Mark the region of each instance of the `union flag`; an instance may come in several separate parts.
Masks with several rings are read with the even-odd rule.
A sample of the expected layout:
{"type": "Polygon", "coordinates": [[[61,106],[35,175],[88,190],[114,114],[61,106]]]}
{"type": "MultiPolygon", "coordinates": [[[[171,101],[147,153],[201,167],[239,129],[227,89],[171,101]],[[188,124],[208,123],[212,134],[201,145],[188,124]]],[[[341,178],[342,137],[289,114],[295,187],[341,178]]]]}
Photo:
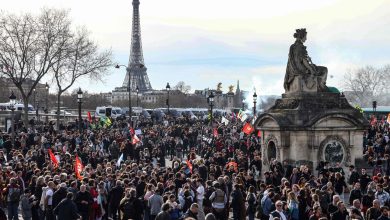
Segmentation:
{"type": "Polygon", "coordinates": [[[254,127],[249,123],[246,123],[243,128],[243,132],[248,135],[249,135],[254,131],[254,127]]]}

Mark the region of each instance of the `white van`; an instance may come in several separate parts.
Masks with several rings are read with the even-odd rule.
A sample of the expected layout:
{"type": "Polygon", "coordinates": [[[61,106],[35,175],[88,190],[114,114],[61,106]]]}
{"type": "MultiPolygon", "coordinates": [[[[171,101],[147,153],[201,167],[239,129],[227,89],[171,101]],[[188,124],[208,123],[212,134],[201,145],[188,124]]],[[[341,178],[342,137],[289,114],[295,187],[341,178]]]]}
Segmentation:
{"type": "MultiPolygon", "coordinates": [[[[11,110],[10,104],[9,102],[7,103],[0,103],[0,109],[3,110],[11,110]]],[[[22,103],[18,103],[14,105],[16,111],[23,111],[24,109],[24,104],[22,103]]],[[[28,112],[31,113],[35,112],[34,107],[30,104],[28,104],[28,112]]]]}
{"type": "Polygon", "coordinates": [[[113,118],[116,118],[122,116],[122,109],[118,107],[107,106],[103,106],[101,107],[97,107],[95,113],[95,117],[98,117],[109,116],[113,118]]]}

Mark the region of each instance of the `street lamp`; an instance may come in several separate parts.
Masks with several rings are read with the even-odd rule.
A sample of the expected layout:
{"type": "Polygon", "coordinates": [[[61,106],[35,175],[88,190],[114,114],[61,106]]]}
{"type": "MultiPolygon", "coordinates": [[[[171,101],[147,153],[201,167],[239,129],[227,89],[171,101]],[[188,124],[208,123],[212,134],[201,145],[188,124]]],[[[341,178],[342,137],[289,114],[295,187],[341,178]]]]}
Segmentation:
{"type": "Polygon", "coordinates": [[[36,109],[37,108],[36,103],[36,88],[33,89],[34,97],[34,101],[33,99],[34,103],[36,109]]]}
{"type": "Polygon", "coordinates": [[[138,98],[139,92],[139,88],[137,84],[136,88],[137,98],[136,103],[137,101],[137,107],[139,106],[139,102],[138,104],[139,100],[138,98]]]}
{"type": "Polygon", "coordinates": [[[118,64],[114,67],[118,69],[121,67],[125,67],[128,74],[128,84],[129,100],[129,117],[131,123],[132,117],[132,112],[131,95],[131,73],[130,68],[124,65],[120,65],[118,64]]]}
{"type": "Polygon", "coordinates": [[[45,87],[46,91],[45,104],[45,108],[44,112],[46,115],[45,120],[47,124],[48,122],[48,100],[49,88],[50,88],[47,82],[46,81],[45,87]]]}
{"type": "Polygon", "coordinates": [[[12,90],[10,97],[9,95],[10,103],[10,108],[12,112],[11,117],[11,133],[12,137],[11,139],[12,143],[12,147],[14,147],[15,141],[15,135],[14,118],[14,114],[16,101],[16,97],[13,92],[12,90]]]}
{"type": "Polygon", "coordinates": [[[377,102],[378,101],[373,101],[372,104],[374,116],[376,114],[377,102]]]}
{"type": "Polygon", "coordinates": [[[168,82],[166,86],[167,94],[167,102],[166,103],[168,107],[168,115],[170,112],[170,108],[169,97],[169,93],[171,88],[168,82]]]}
{"type": "Polygon", "coordinates": [[[208,98],[209,103],[210,107],[210,112],[211,110],[210,117],[210,122],[212,126],[213,120],[213,106],[214,98],[214,94],[215,93],[211,92],[208,98]]]}
{"type": "Polygon", "coordinates": [[[82,124],[81,109],[81,105],[83,96],[83,92],[82,91],[80,87],[77,93],[77,99],[79,110],[78,108],[79,112],[79,130],[81,134],[82,131],[82,124]]]}
{"type": "Polygon", "coordinates": [[[256,90],[253,95],[253,104],[254,102],[253,112],[254,118],[256,115],[256,109],[257,97],[256,90]]]}

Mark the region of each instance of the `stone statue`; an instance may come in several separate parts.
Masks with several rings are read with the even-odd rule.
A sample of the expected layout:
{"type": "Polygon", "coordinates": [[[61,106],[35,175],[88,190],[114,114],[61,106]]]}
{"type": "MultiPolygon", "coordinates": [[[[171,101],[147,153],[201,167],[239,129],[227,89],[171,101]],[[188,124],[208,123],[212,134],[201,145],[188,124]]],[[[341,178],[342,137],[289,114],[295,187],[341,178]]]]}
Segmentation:
{"type": "Polygon", "coordinates": [[[217,85],[217,90],[218,92],[222,91],[222,84],[220,81],[217,85]]]}
{"type": "Polygon", "coordinates": [[[234,87],[235,86],[231,85],[227,88],[229,88],[229,93],[235,93],[233,92],[234,88],[234,87]]]}
{"type": "Polygon", "coordinates": [[[327,75],[327,68],[322,66],[317,66],[312,62],[304,45],[307,38],[307,34],[306,29],[297,29],[294,35],[296,39],[295,43],[290,47],[288,60],[284,82],[284,87],[287,92],[297,92],[301,91],[318,92],[322,92],[327,91],[326,83],[327,75]]]}

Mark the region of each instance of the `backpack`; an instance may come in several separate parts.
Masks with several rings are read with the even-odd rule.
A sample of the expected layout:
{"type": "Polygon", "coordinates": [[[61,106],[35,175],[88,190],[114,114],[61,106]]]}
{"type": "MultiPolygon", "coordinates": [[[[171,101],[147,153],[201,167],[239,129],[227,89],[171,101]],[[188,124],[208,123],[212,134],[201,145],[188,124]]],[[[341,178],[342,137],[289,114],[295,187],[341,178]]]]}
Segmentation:
{"type": "Polygon", "coordinates": [[[19,202],[20,200],[21,192],[19,188],[11,188],[9,189],[8,198],[9,196],[8,201],[11,202],[19,202]]]}

